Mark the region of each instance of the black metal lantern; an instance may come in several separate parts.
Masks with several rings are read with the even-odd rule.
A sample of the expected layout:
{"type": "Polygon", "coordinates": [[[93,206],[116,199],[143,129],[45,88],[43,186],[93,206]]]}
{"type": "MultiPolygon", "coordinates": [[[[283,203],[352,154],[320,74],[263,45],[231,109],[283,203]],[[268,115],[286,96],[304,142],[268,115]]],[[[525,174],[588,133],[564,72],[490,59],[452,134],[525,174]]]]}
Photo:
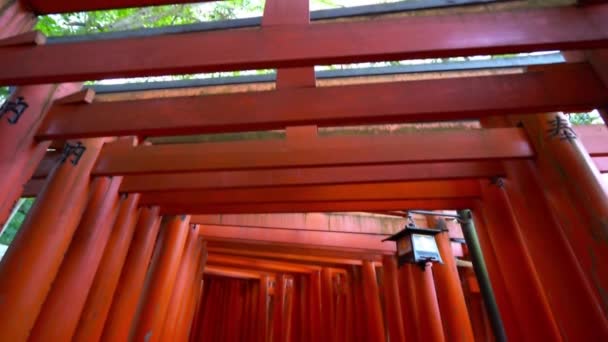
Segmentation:
{"type": "Polygon", "coordinates": [[[406,263],[411,263],[423,266],[428,262],[434,262],[443,263],[436,241],[435,235],[444,231],[440,229],[433,229],[419,228],[412,222],[407,224],[403,230],[387,238],[382,241],[395,241],[397,246],[397,258],[399,267],[406,263]]]}

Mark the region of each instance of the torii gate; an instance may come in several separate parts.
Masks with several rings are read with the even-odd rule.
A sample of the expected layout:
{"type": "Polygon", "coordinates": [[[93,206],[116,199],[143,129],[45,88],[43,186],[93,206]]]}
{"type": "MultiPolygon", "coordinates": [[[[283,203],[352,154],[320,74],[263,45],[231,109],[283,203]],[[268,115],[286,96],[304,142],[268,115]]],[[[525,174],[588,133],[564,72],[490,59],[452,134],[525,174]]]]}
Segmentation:
{"type": "MultiPolygon", "coordinates": [[[[519,1],[464,1],[458,5],[397,4],[310,14],[308,1],[267,0],[262,19],[180,28],[170,32],[142,31],[84,37],[53,39],[31,31],[37,14],[194,2],[153,0],[71,1],[0,0],[0,85],[18,86],[0,112],[0,223],[4,223],[18,197],[36,196],[36,202],[0,265],[0,336],[9,341],[174,340],[368,340],[372,341],[505,339],[520,340],[603,340],[608,338],[608,264],[608,203],[600,172],[608,172],[607,127],[571,127],[561,112],[599,110],[605,119],[608,102],[608,5],[598,2],[547,1],[542,7],[519,1]],[[340,231],[312,227],[287,213],[314,212],[329,220],[333,212],[401,212],[408,209],[471,210],[497,307],[494,331],[488,331],[472,272],[455,266],[461,245],[450,246],[457,227],[437,238],[446,263],[423,272],[411,264],[397,269],[393,247],[380,241],[392,232],[378,229],[366,233],[339,225],[340,231]],[[314,65],[536,52],[560,49],[559,61],[541,62],[531,58],[510,64],[475,63],[406,70],[388,67],[342,74],[315,73],[314,65]],[[110,78],[242,70],[276,68],[276,77],[243,78],[216,85],[203,82],[136,85],[123,90],[83,89],[80,82],[110,78]],[[255,138],[241,141],[213,141],[214,134],[246,132],[255,138]],[[391,134],[370,128],[343,127],[397,123],[402,131],[391,134]],[[474,125],[427,124],[452,120],[475,120],[474,125]],[[263,225],[259,224],[260,214],[275,214],[263,225]],[[253,213],[249,216],[208,216],[253,213]]],[[[364,227],[385,225],[375,216],[364,227]]],[[[434,227],[436,218],[422,224],[434,227]]]]}

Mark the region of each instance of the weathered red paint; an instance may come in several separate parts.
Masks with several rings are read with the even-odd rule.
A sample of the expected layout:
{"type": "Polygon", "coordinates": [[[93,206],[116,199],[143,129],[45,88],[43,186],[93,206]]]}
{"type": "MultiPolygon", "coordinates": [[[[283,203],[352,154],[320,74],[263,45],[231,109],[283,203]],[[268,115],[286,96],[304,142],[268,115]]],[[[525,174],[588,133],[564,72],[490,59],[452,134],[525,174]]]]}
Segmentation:
{"type": "Polygon", "coordinates": [[[5,48],[0,56],[0,63],[4,68],[0,80],[0,84],[26,84],[124,77],[181,74],[203,72],[259,69],[407,59],[498,54],[537,51],[599,48],[608,46],[608,24],[605,19],[608,8],[605,4],[590,8],[565,7],[532,9],[521,11],[508,10],[501,12],[444,15],[438,23],[436,16],[407,16],[399,18],[279,27],[272,27],[169,35],[48,45],[35,48],[21,47],[5,48]],[[394,39],[394,37],[408,37],[411,39],[394,39]],[[209,45],[222,48],[208,49],[209,45]]]}

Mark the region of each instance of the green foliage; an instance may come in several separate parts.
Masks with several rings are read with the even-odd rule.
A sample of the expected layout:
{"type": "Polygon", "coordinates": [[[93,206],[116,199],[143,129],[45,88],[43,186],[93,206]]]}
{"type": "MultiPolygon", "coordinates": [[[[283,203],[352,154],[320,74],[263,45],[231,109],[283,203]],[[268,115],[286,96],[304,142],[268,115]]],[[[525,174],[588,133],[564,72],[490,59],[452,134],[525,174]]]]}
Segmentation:
{"type": "Polygon", "coordinates": [[[35,198],[28,198],[21,201],[23,202],[18,202],[21,204],[18,210],[15,214],[5,230],[0,237],[0,244],[10,245],[26,217],[34,202],[35,198]]]}
{"type": "Polygon", "coordinates": [[[590,113],[571,113],[567,115],[569,120],[572,125],[581,125],[600,124],[603,122],[599,116],[599,115],[596,114],[592,112],[590,113]]]}
{"type": "Polygon", "coordinates": [[[5,102],[8,97],[9,93],[9,87],[0,87],[0,105],[5,102]]]}
{"type": "Polygon", "coordinates": [[[227,0],[218,2],[199,4],[170,5],[162,6],[121,9],[101,11],[70,13],[58,15],[52,15],[40,17],[36,28],[48,36],[56,36],[77,35],[128,30],[142,28],[151,28],[194,23],[204,21],[231,19],[250,13],[262,12],[264,0],[227,0]]]}

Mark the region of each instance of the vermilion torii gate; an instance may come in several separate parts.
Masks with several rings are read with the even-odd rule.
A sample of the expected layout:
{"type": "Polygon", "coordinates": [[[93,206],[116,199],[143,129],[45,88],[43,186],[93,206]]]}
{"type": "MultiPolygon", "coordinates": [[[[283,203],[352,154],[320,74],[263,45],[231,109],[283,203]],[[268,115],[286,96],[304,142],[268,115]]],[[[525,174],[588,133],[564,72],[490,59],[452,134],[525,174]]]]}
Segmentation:
{"type": "Polygon", "coordinates": [[[308,1],[267,0],[262,19],[72,38],[48,39],[31,30],[38,14],[182,3],[193,1],[91,1],[86,3],[0,0],[0,84],[17,87],[0,110],[0,221],[4,224],[19,196],[36,196],[35,204],[0,265],[0,336],[9,341],[166,341],[348,341],[595,340],[608,339],[608,229],[608,203],[600,172],[608,172],[608,131],[605,126],[571,127],[562,112],[601,110],[608,106],[608,6],[599,1],[578,4],[560,0],[531,4],[524,1],[441,3],[401,3],[310,14],[308,1]],[[471,209],[494,297],[497,312],[485,312],[479,283],[466,262],[477,245],[468,237],[463,250],[461,230],[452,221],[415,217],[419,226],[432,227],[446,223],[450,229],[437,237],[445,264],[422,270],[410,264],[397,269],[394,246],[380,241],[403,227],[402,211],[471,209]],[[463,62],[413,69],[389,67],[328,74],[315,72],[314,65],[537,52],[560,49],[559,60],[543,62],[527,56],[490,63],[463,62]],[[134,85],[127,90],[82,89],[81,82],[108,78],[259,69],[276,68],[276,77],[134,85]],[[383,213],[341,216],[335,212],[383,213]]]}

